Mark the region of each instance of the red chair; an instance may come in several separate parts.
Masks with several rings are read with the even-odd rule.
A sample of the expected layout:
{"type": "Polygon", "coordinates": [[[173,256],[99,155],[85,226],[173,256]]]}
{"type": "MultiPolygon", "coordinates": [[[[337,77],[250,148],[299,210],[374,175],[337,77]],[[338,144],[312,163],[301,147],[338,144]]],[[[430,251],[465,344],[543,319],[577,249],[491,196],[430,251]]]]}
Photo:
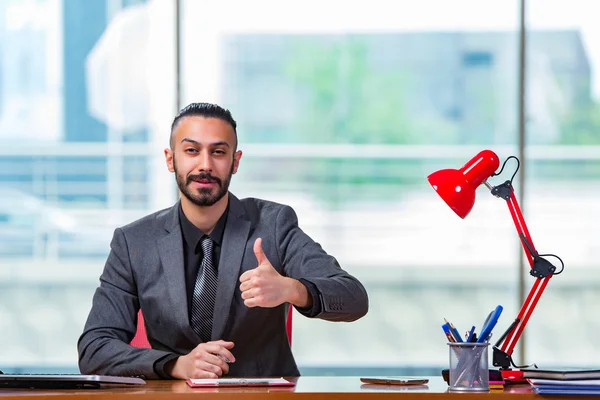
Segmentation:
{"type": "MultiPolygon", "coordinates": [[[[141,308],[138,313],[138,321],[136,334],[130,343],[130,345],[135,347],[142,348],[152,348],[147,338],[143,316],[141,308]]],[[[286,324],[286,329],[290,346],[292,342],[292,325],[293,307],[290,303],[286,324]]]]}
{"type": "Polygon", "coordinates": [[[152,348],[147,338],[144,320],[143,315],[141,309],[138,312],[138,320],[136,333],[133,339],[131,340],[130,345],[134,347],[143,348],[152,348]]]}

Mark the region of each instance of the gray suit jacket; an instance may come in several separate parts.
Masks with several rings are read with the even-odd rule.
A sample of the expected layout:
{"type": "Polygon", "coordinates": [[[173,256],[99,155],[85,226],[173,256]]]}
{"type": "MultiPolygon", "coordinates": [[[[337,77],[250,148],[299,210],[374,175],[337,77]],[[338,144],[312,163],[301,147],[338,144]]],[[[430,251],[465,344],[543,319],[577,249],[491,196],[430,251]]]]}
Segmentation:
{"type": "MultiPolygon", "coordinates": [[[[183,244],[177,205],[150,215],[116,230],[111,243],[111,250],[94,296],[92,307],[78,346],[80,371],[85,374],[97,374],[142,376],[151,379],[160,378],[153,366],[162,359],[188,353],[202,341],[190,326],[184,274],[183,244]],[[147,333],[152,349],[135,348],[128,345],[136,331],[137,313],[140,307],[144,315],[147,333]]],[[[295,212],[288,206],[252,198],[240,200],[230,194],[229,212],[224,233],[218,272],[219,284],[213,321],[212,340],[222,339],[235,342],[233,353],[237,361],[230,365],[229,376],[298,376],[299,372],[291,352],[285,328],[287,305],[270,308],[249,308],[244,305],[239,288],[239,276],[258,265],[252,246],[256,238],[262,237],[264,252],[275,269],[282,275],[311,282],[318,289],[322,312],[316,317],[332,321],[353,321],[365,315],[368,309],[367,293],[359,281],[340,268],[339,264],[299,228],[295,212]]]]}

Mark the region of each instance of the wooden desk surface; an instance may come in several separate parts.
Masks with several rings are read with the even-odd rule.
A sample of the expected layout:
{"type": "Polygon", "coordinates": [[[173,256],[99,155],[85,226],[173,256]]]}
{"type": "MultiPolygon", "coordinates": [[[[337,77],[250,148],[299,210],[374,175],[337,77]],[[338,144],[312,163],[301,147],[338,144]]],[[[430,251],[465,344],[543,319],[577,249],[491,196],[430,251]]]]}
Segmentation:
{"type": "MultiPolygon", "coordinates": [[[[14,397],[19,400],[30,399],[40,400],[40,396],[48,396],[56,400],[77,400],[81,399],[96,400],[110,399],[149,400],[205,398],[215,400],[235,399],[240,400],[258,400],[262,399],[277,400],[378,400],[391,397],[406,400],[416,400],[455,399],[472,400],[492,396],[494,400],[507,400],[516,396],[521,400],[540,400],[539,395],[534,395],[528,385],[516,385],[508,386],[502,391],[494,391],[487,393],[448,393],[446,384],[441,377],[431,377],[427,386],[407,387],[388,385],[382,386],[361,384],[359,377],[295,377],[297,384],[294,388],[232,388],[208,389],[190,388],[185,381],[147,381],[146,385],[133,388],[90,389],[80,390],[0,389],[0,397],[14,397]]],[[[559,400],[567,396],[553,396],[553,400],[559,400]]]]}

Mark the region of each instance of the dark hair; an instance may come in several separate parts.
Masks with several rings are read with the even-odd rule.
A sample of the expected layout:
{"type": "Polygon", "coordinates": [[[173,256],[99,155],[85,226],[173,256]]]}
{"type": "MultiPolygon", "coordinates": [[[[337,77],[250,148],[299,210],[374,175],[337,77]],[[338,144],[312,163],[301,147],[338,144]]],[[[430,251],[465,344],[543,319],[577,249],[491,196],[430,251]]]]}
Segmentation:
{"type": "Polygon", "coordinates": [[[236,141],[235,148],[237,148],[237,123],[233,118],[230,111],[216,104],[208,103],[192,103],[180,110],[180,111],[174,119],[171,126],[170,141],[170,146],[172,150],[174,146],[173,139],[173,133],[179,121],[183,118],[189,116],[198,116],[208,118],[217,118],[230,124],[233,129],[236,136],[236,141]]]}

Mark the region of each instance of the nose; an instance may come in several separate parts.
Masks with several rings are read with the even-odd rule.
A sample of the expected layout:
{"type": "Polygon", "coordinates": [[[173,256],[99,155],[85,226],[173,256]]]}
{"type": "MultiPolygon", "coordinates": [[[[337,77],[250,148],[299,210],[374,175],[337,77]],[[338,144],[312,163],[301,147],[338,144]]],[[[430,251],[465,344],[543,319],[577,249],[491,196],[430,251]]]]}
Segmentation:
{"type": "Polygon", "coordinates": [[[212,170],[212,160],[211,155],[209,151],[202,151],[201,155],[198,158],[199,162],[197,167],[199,172],[200,171],[211,172],[212,170]]]}

